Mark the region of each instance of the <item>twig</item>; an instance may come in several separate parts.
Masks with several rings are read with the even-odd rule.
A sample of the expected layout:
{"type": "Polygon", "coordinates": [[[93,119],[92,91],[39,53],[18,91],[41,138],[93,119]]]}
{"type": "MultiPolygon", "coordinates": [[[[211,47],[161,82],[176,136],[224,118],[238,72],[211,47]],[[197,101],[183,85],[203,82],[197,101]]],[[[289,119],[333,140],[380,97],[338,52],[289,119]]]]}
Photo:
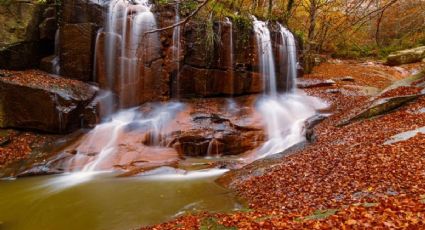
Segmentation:
{"type": "Polygon", "coordinates": [[[144,33],[146,34],[154,33],[170,29],[172,29],[175,27],[180,26],[185,24],[203,8],[210,0],[206,0],[201,4],[188,16],[184,19],[179,22],[169,26],[157,29],[151,30],[144,33]]]}

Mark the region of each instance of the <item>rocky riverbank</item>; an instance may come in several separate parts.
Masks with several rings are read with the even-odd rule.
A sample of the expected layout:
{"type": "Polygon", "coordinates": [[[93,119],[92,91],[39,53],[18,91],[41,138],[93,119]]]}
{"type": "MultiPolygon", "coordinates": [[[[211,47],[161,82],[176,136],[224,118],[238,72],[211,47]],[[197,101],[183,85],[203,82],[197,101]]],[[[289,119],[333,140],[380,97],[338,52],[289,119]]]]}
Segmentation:
{"type": "Polygon", "coordinates": [[[375,226],[385,228],[407,227],[414,228],[424,227],[425,163],[425,138],[423,130],[425,120],[424,75],[417,70],[424,67],[423,63],[392,68],[375,63],[364,63],[333,60],[316,68],[314,73],[303,78],[317,81],[332,80],[333,84],[305,89],[308,94],[320,97],[332,104],[332,115],[314,128],[314,143],[278,158],[261,160],[229,174],[218,180],[226,186],[232,188],[249,203],[249,209],[234,213],[220,214],[203,213],[184,216],[168,223],[151,227],[153,229],[188,229],[210,227],[254,229],[263,228],[284,228],[288,229],[345,227],[364,228],[375,226]],[[374,106],[383,99],[403,97],[417,95],[412,99],[391,107],[381,106],[382,110],[377,110],[374,106]],[[358,119],[342,123],[360,114],[363,108],[372,112],[358,119]],[[417,75],[408,78],[412,73],[417,75]]]}

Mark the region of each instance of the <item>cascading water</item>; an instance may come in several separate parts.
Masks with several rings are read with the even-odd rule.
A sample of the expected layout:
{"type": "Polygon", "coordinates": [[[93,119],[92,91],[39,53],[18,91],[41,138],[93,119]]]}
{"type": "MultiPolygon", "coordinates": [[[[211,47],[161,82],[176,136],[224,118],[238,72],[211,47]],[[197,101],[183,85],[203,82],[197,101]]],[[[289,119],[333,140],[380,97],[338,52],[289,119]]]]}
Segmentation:
{"type": "Polygon", "coordinates": [[[294,36],[288,29],[284,27],[280,24],[278,24],[279,26],[282,42],[283,45],[281,46],[284,51],[283,56],[286,52],[286,59],[287,63],[286,64],[287,68],[286,87],[286,91],[288,92],[292,92],[296,89],[297,67],[298,64],[297,59],[297,55],[296,44],[294,36]]]}
{"type": "Polygon", "coordinates": [[[105,73],[107,80],[107,84],[106,89],[113,91],[118,91],[117,93],[120,100],[120,107],[123,108],[138,105],[140,102],[138,98],[138,92],[143,86],[143,79],[140,78],[143,74],[143,64],[149,54],[150,47],[158,47],[159,38],[157,33],[144,34],[146,32],[157,28],[154,14],[150,11],[151,7],[150,3],[146,0],[125,1],[121,0],[115,0],[110,2],[105,31],[106,35],[105,48],[105,62],[106,68],[105,73]]]}
{"type": "MultiPolygon", "coordinates": [[[[115,114],[111,117],[111,121],[97,125],[87,136],[77,148],[77,153],[65,167],[71,169],[80,170],[84,172],[92,172],[100,170],[107,170],[122,163],[121,160],[126,161],[130,159],[121,159],[120,155],[120,144],[123,145],[123,134],[131,132],[137,136],[148,132],[151,136],[152,142],[158,144],[158,138],[163,132],[167,124],[173,119],[176,114],[184,108],[183,104],[179,103],[165,103],[167,104],[157,106],[150,112],[142,113],[136,108],[121,111],[115,114]],[[81,170],[74,165],[85,165],[81,170]],[[91,153],[98,153],[92,157],[91,153]]],[[[134,161],[137,161],[138,154],[133,154],[134,161]]]]}
{"type": "Polygon", "coordinates": [[[273,154],[281,152],[294,145],[305,140],[304,125],[305,120],[315,115],[317,109],[321,109],[328,106],[317,98],[307,96],[300,92],[296,92],[296,80],[297,76],[296,67],[297,64],[295,39],[292,33],[278,23],[282,41],[282,45],[279,50],[280,57],[286,57],[287,63],[287,73],[283,73],[287,88],[285,94],[278,95],[277,90],[277,84],[271,37],[269,28],[266,22],[259,21],[254,17],[254,30],[256,35],[257,45],[257,50],[260,67],[260,71],[265,81],[264,89],[265,95],[257,102],[257,109],[262,115],[265,125],[267,133],[267,140],[257,151],[256,158],[261,158],[273,154]]]}
{"type": "MultiPolygon", "coordinates": [[[[89,133],[77,149],[77,153],[72,159],[66,167],[72,169],[74,164],[84,165],[84,167],[76,169],[85,172],[91,172],[106,169],[102,165],[109,161],[118,152],[119,146],[118,140],[128,127],[137,124],[143,126],[143,130],[150,130],[154,138],[158,134],[160,127],[169,120],[179,105],[171,103],[167,104],[164,108],[160,107],[147,117],[136,108],[125,110],[112,115],[114,105],[110,91],[118,94],[120,108],[139,105],[138,94],[143,86],[143,68],[144,62],[148,57],[151,47],[158,47],[159,38],[157,33],[152,33],[146,34],[146,32],[156,28],[156,21],[154,15],[150,10],[151,6],[147,0],[126,1],[122,0],[115,0],[110,2],[106,24],[105,35],[105,47],[100,47],[96,44],[96,49],[104,49],[105,73],[107,84],[104,88],[105,92],[102,94],[109,102],[104,105],[105,114],[109,116],[109,121],[99,125],[89,133]],[[89,148],[93,148],[94,156],[90,156],[89,148]],[[80,161],[86,162],[81,164],[80,161]]],[[[96,39],[97,44],[100,40],[100,30],[96,39]]],[[[96,55],[96,58],[101,58],[96,55]]]]}
{"type": "MultiPolygon", "coordinates": [[[[180,66],[181,46],[181,28],[180,26],[176,26],[173,30],[173,38],[172,36],[173,42],[173,62],[175,62],[176,68],[176,73],[175,80],[176,78],[175,89],[175,97],[179,98],[180,96],[178,90],[180,89],[179,82],[180,66]]],[[[179,23],[180,21],[180,2],[176,0],[175,13],[175,23],[179,23]]]]}
{"type": "Polygon", "coordinates": [[[229,27],[229,38],[227,60],[228,64],[227,62],[228,69],[227,69],[230,80],[229,79],[230,85],[230,94],[233,95],[234,93],[234,67],[233,69],[234,61],[234,56],[233,51],[234,53],[233,44],[233,26],[232,21],[228,18],[226,16],[226,20],[225,22],[229,27]]]}
{"type": "Polygon", "coordinates": [[[270,96],[277,96],[276,75],[274,60],[272,47],[272,43],[270,33],[270,31],[266,22],[260,21],[253,17],[253,25],[255,33],[257,45],[257,51],[259,62],[259,66],[260,72],[263,77],[264,86],[265,86],[264,92],[270,96]]]}
{"type": "Polygon", "coordinates": [[[59,75],[60,73],[60,46],[59,41],[60,43],[59,33],[59,29],[57,29],[55,33],[55,42],[54,53],[55,55],[52,61],[53,70],[53,74],[59,75]]]}

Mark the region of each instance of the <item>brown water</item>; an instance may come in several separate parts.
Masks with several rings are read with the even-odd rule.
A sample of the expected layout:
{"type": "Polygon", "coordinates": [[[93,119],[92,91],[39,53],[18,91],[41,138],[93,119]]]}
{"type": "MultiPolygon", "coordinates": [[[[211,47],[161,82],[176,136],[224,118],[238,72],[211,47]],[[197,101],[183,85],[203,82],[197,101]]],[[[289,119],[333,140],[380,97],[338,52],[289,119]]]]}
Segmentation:
{"type": "Polygon", "coordinates": [[[0,229],[130,229],[166,221],[185,212],[189,212],[201,210],[216,211],[231,211],[242,207],[232,193],[214,183],[217,176],[212,175],[196,176],[191,177],[179,175],[152,177],[146,176],[119,178],[110,173],[97,174],[90,178],[82,177],[73,178],[65,175],[43,176],[0,181],[0,229]]]}

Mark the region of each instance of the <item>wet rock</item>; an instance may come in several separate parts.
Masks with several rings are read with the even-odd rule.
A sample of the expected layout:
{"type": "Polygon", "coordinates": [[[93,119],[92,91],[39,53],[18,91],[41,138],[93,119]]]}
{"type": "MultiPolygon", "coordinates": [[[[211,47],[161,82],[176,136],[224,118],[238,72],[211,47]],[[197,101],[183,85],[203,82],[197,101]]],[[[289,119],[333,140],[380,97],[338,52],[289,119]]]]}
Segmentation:
{"type": "Polygon", "coordinates": [[[297,87],[300,88],[308,88],[323,87],[327,87],[335,85],[337,83],[333,80],[326,80],[308,79],[301,79],[297,81],[297,87]]]}
{"type": "MultiPolygon", "coordinates": [[[[107,61],[105,59],[105,49],[96,49],[95,51],[96,61],[95,66],[96,80],[100,88],[105,89],[113,89],[115,82],[112,82],[109,80],[114,78],[112,77],[116,75],[121,71],[117,67],[119,66],[119,62],[118,58],[112,61],[113,65],[107,65],[107,61]],[[109,72],[111,73],[111,77],[107,75],[107,68],[110,68],[109,72]]],[[[97,47],[105,47],[108,39],[115,41],[117,41],[113,44],[109,44],[112,46],[120,47],[119,42],[119,36],[115,34],[111,33],[102,32],[98,34],[98,38],[97,47]]],[[[116,51],[119,53],[122,51],[120,49],[116,51]]]]}
{"type": "Polygon", "coordinates": [[[338,80],[342,81],[353,82],[356,80],[352,77],[350,76],[345,76],[338,79],[338,80]]]}
{"type": "Polygon", "coordinates": [[[13,76],[6,78],[0,78],[0,127],[27,129],[32,129],[54,133],[63,133],[68,132],[80,127],[81,121],[81,115],[86,107],[94,97],[96,90],[95,88],[82,82],[52,77],[41,72],[22,72],[13,74],[13,76]]]}
{"type": "Polygon", "coordinates": [[[0,68],[13,69],[23,69],[37,66],[39,62],[39,35],[38,26],[42,19],[42,13],[45,6],[34,1],[14,1],[9,4],[0,4],[0,68]]]}
{"type": "Polygon", "coordinates": [[[55,55],[51,55],[41,59],[40,65],[39,69],[49,73],[58,73],[59,61],[58,57],[55,55]]]}
{"type": "Polygon", "coordinates": [[[343,126],[359,120],[361,120],[374,117],[380,115],[384,114],[405,104],[406,103],[416,99],[421,96],[423,95],[421,94],[415,94],[417,95],[398,96],[386,98],[376,99],[378,100],[373,101],[373,103],[365,109],[348,118],[343,120],[339,123],[338,122],[337,126],[343,126]]]}
{"type": "Polygon", "coordinates": [[[319,114],[310,118],[305,121],[305,126],[304,126],[306,138],[309,142],[315,142],[316,138],[316,136],[314,132],[314,127],[327,118],[327,116],[320,114],[319,114]]]}
{"type": "Polygon", "coordinates": [[[57,21],[55,17],[51,17],[49,18],[45,18],[41,24],[39,26],[40,39],[54,40],[55,38],[55,33],[57,29],[57,21]]]}
{"type": "Polygon", "coordinates": [[[258,73],[248,72],[234,72],[233,75],[226,71],[214,69],[205,69],[188,66],[184,66],[181,73],[178,78],[180,86],[179,89],[180,96],[188,98],[193,97],[205,97],[229,95],[235,95],[252,94],[262,92],[263,88],[263,83],[262,78],[258,73]]]}
{"type": "Polygon", "coordinates": [[[31,168],[16,175],[18,177],[26,177],[35,176],[48,175],[59,174],[64,172],[63,170],[53,169],[47,166],[42,164],[43,165],[38,165],[31,168]]]}
{"type": "Polygon", "coordinates": [[[95,38],[97,30],[94,23],[81,23],[79,24],[67,24],[62,27],[60,31],[60,67],[61,65],[60,71],[61,75],[84,81],[90,81],[92,78],[93,63],[95,38]]]}
{"type": "MultiPolygon", "coordinates": [[[[158,142],[160,145],[167,146],[171,146],[176,149],[180,156],[189,156],[193,157],[223,155],[235,155],[240,154],[255,148],[265,140],[265,136],[262,129],[251,127],[241,126],[234,124],[228,119],[212,114],[214,115],[199,115],[193,117],[193,128],[182,131],[175,131],[168,134],[164,134],[158,142]]],[[[144,144],[151,145],[157,144],[153,141],[152,134],[145,137],[144,144]]]]}
{"type": "Polygon", "coordinates": [[[423,127],[413,130],[401,133],[398,134],[391,137],[390,140],[388,140],[383,144],[387,145],[403,141],[405,141],[415,136],[420,133],[425,134],[425,127],[423,127]]]}
{"type": "Polygon", "coordinates": [[[90,1],[82,0],[65,0],[61,5],[62,19],[62,23],[65,24],[88,23],[94,23],[98,26],[102,26],[104,22],[109,2],[109,0],[90,1]]]}
{"type": "Polygon", "coordinates": [[[341,93],[341,90],[339,89],[329,89],[325,91],[326,93],[335,94],[341,93]]]}
{"type": "Polygon", "coordinates": [[[395,52],[390,54],[387,58],[387,64],[391,66],[393,66],[411,63],[420,62],[425,58],[425,46],[421,46],[416,48],[405,50],[395,52]]]}
{"type": "Polygon", "coordinates": [[[0,137],[0,147],[1,147],[5,146],[9,144],[11,140],[9,136],[3,136],[5,137],[0,137]]]}
{"type": "Polygon", "coordinates": [[[407,103],[425,95],[424,89],[418,93],[422,86],[417,85],[425,78],[425,72],[421,72],[411,76],[395,82],[383,90],[372,98],[365,108],[338,123],[337,126],[343,126],[351,123],[356,121],[370,118],[384,114],[400,107],[407,103]],[[403,92],[407,89],[414,90],[414,91],[403,92]],[[391,92],[395,92],[397,96],[393,96],[391,92]]]}

